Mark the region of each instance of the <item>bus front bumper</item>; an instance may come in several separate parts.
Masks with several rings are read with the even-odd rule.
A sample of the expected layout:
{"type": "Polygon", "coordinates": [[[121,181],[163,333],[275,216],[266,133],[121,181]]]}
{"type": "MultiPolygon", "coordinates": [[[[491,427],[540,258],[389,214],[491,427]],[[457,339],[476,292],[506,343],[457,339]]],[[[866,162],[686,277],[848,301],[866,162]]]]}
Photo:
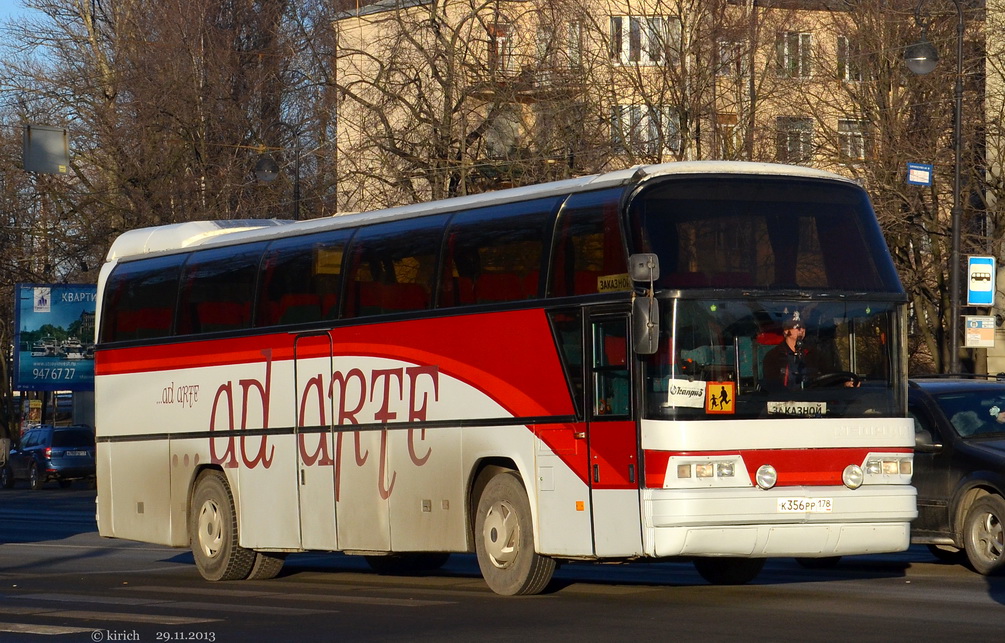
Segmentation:
{"type": "Polygon", "coordinates": [[[875,485],[854,490],[831,487],[788,487],[766,491],[755,488],[683,490],[649,489],[643,491],[643,542],[647,555],[658,557],[690,556],[783,557],[826,557],[903,551],[910,545],[910,522],[917,514],[915,488],[908,485],[875,485]]]}

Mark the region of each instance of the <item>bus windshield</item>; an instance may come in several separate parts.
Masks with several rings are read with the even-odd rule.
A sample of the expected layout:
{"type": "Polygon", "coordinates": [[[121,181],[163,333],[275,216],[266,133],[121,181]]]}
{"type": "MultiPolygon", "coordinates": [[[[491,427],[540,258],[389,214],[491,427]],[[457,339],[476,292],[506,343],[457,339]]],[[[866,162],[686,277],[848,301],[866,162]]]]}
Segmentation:
{"type": "Polygon", "coordinates": [[[736,288],[770,290],[835,291],[903,293],[900,282],[865,192],[855,184],[806,178],[761,176],[720,178],[716,177],[675,176],[653,181],[638,190],[629,204],[629,225],[633,252],[649,252],[658,254],[661,274],[657,288],[736,288]]]}
{"type": "Polygon", "coordinates": [[[896,326],[895,303],[873,301],[805,302],[753,299],[703,299],[663,299],[659,348],[654,355],[644,357],[646,412],[649,419],[729,419],[804,416],[809,417],[902,416],[903,396],[896,382],[902,381],[901,365],[893,358],[899,335],[896,326]]]}

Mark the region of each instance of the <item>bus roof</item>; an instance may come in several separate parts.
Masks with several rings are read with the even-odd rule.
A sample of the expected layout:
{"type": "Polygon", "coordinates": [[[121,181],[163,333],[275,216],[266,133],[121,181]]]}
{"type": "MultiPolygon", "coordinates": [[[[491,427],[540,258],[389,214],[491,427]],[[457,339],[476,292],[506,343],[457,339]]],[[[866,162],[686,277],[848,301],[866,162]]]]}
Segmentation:
{"type": "Polygon", "coordinates": [[[106,257],[106,262],[158,253],[165,253],[205,245],[220,245],[273,238],[282,235],[300,234],[382,221],[396,220],[478,207],[482,207],[638,183],[669,175],[702,174],[706,175],[727,174],[785,176],[834,180],[855,183],[851,179],[829,172],[808,167],[768,163],[731,161],[687,161],[641,166],[564,180],[365,212],[342,214],[299,222],[275,219],[252,219],[186,222],[126,231],[113,242],[106,257]]]}

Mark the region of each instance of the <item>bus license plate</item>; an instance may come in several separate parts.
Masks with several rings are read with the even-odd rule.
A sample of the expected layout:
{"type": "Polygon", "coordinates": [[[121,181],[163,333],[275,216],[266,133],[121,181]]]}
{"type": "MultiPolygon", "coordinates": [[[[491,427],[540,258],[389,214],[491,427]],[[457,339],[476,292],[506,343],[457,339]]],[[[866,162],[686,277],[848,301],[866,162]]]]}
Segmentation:
{"type": "Polygon", "coordinates": [[[831,498],[778,498],[777,510],[781,513],[828,513],[832,511],[833,505],[831,498]]]}

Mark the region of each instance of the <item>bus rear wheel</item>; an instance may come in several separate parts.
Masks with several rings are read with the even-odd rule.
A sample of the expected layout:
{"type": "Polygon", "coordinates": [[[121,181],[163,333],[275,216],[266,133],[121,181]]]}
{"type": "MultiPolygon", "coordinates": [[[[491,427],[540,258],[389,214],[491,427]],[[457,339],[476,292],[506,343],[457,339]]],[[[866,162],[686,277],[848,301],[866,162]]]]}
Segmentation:
{"type": "Polygon", "coordinates": [[[238,546],[238,528],[234,501],[225,477],[220,471],[211,470],[205,472],[198,478],[190,506],[189,533],[192,552],[198,570],[204,579],[212,581],[241,580],[248,578],[252,571],[256,560],[256,552],[238,546]]]}
{"type": "Polygon", "coordinates": [[[531,512],[526,490],[519,476],[508,471],[493,476],[486,484],[479,499],[475,519],[475,546],[477,558],[482,575],[489,587],[498,594],[507,596],[537,594],[544,590],[550,581],[556,567],[555,560],[535,552],[531,512]]]}
{"type": "Polygon", "coordinates": [[[287,555],[283,553],[263,552],[255,552],[254,562],[247,578],[249,580],[267,580],[276,577],[282,569],[287,555]]]}
{"type": "Polygon", "coordinates": [[[693,564],[700,575],[708,582],[715,585],[741,585],[752,581],[760,572],[765,564],[766,560],[762,558],[705,557],[694,559],[693,564]]]}

